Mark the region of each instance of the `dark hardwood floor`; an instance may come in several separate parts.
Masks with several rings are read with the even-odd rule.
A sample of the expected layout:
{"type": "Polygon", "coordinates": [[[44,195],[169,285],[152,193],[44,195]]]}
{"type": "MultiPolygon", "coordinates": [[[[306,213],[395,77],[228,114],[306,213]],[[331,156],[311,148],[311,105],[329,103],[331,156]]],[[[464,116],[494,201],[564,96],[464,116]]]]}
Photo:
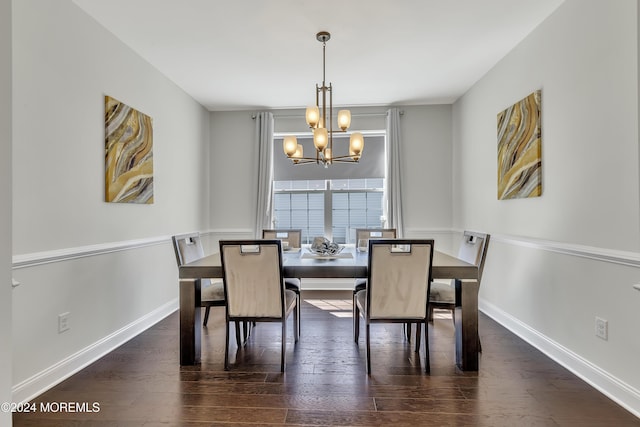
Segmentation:
{"type": "Polygon", "coordinates": [[[479,372],[464,373],[454,366],[453,326],[450,318],[436,318],[429,328],[431,353],[431,374],[423,373],[424,353],[415,354],[398,324],[372,326],[372,376],[366,376],[364,332],[358,347],[352,340],[351,293],[304,292],[301,340],[294,346],[290,319],[288,333],[286,373],[280,374],[280,324],[259,323],[244,349],[238,353],[233,343],[231,359],[234,364],[230,371],[224,371],[224,309],[213,307],[208,327],[203,329],[203,360],[200,366],[180,367],[178,343],[179,319],[176,313],[34,400],[36,405],[52,403],[55,410],[62,402],[98,403],[100,412],[89,412],[78,406],[79,412],[14,413],[13,426],[124,426],[283,425],[409,426],[640,426],[640,420],[484,315],[479,316],[482,347],[479,372]]]}

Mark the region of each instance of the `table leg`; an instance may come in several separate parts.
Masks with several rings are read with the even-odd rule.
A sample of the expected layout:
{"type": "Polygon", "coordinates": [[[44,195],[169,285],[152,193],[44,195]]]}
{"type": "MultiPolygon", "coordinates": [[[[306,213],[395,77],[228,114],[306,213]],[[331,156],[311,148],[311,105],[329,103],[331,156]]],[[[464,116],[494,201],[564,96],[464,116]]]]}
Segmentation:
{"type": "Polygon", "coordinates": [[[201,285],[200,279],[181,279],[179,292],[180,304],[180,365],[193,365],[200,362],[201,352],[201,312],[200,308],[201,302],[201,297],[200,293],[201,285]]]}
{"type": "Polygon", "coordinates": [[[456,299],[455,320],[456,363],[461,370],[468,371],[477,371],[479,366],[478,361],[478,297],[479,286],[477,280],[466,280],[463,282],[456,279],[455,284],[456,299]]]}

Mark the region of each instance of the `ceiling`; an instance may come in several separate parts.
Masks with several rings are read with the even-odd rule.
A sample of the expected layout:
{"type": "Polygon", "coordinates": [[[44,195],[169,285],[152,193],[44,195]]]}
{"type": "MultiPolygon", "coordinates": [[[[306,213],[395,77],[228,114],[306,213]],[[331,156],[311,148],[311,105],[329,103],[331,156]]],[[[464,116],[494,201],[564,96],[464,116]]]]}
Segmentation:
{"type": "Polygon", "coordinates": [[[565,0],[173,0],[72,0],[82,9],[201,104],[211,111],[270,108],[298,108],[313,104],[315,100],[314,85],[322,83],[322,43],[316,40],[316,32],[324,30],[332,33],[326,47],[326,83],[333,82],[334,106],[405,105],[451,103],[464,93],[565,0]]]}

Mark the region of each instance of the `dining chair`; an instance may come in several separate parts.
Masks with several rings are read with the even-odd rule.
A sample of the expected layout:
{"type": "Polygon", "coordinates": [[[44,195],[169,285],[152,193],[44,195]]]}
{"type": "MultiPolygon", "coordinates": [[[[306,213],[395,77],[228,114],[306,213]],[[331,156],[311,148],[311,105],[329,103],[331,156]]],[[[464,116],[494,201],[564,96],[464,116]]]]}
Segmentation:
{"type": "MultiPolygon", "coordinates": [[[[201,240],[201,235],[197,232],[183,234],[172,236],[172,240],[177,261],[178,268],[183,265],[199,259],[205,256],[201,240]]],[[[200,307],[205,307],[205,313],[203,321],[203,326],[207,326],[209,316],[211,307],[225,307],[225,301],[223,283],[221,279],[216,280],[208,279],[201,279],[201,288],[200,307]]],[[[241,346],[241,341],[239,336],[241,325],[236,323],[236,329],[238,332],[237,346],[241,346]]],[[[245,341],[249,333],[248,325],[244,324],[243,334],[245,341]]]]}
{"type": "MultiPolygon", "coordinates": [[[[427,324],[428,318],[428,301],[429,289],[432,277],[432,265],[434,241],[425,239],[384,239],[376,240],[370,239],[368,247],[368,279],[366,288],[356,294],[354,325],[357,343],[359,335],[361,314],[365,322],[366,340],[366,355],[367,373],[371,375],[370,323],[416,323],[424,326],[425,358],[425,371],[430,372],[428,332],[427,324]]],[[[419,352],[418,345],[415,352],[419,352]]]]}
{"type": "MultiPolygon", "coordinates": [[[[282,241],[283,247],[286,246],[285,250],[300,250],[302,237],[302,229],[264,229],[262,235],[263,239],[278,239],[282,241]]],[[[301,280],[298,278],[285,278],[285,288],[296,292],[297,301],[296,305],[298,314],[297,317],[298,324],[297,326],[299,333],[301,329],[301,280]]]]}
{"type": "MultiPolygon", "coordinates": [[[[201,235],[197,232],[172,236],[172,240],[177,261],[178,267],[204,257],[205,256],[201,240],[201,235]]],[[[211,306],[225,306],[223,285],[222,280],[201,279],[201,306],[206,308],[203,322],[203,326],[207,325],[211,306]]]]}
{"type": "MultiPolygon", "coordinates": [[[[356,229],[356,247],[359,251],[363,248],[368,248],[368,242],[370,239],[393,238],[397,238],[396,228],[389,229],[379,228],[368,228],[366,229],[356,229]],[[362,248],[360,248],[361,243],[362,241],[362,248]]],[[[366,288],[367,278],[356,278],[355,280],[353,294],[353,314],[355,318],[355,299],[357,292],[366,288]]]]}
{"type": "MultiPolygon", "coordinates": [[[[478,286],[480,286],[482,276],[490,238],[489,234],[470,231],[464,231],[457,257],[462,260],[475,265],[478,267],[478,286]]],[[[457,279],[452,279],[447,281],[442,281],[434,280],[431,285],[429,300],[429,321],[433,322],[433,309],[449,310],[452,314],[452,318],[455,325],[455,309],[456,299],[455,292],[457,279]]]]}
{"type": "Polygon", "coordinates": [[[293,312],[294,340],[298,341],[298,324],[297,319],[298,313],[296,309],[297,299],[295,292],[285,288],[282,265],[281,240],[223,240],[219,241],[226,307],[225,370],[229,370],[229,325],[231,321],[250,322],[281,322],[282,327],[281,350],[281,373],[285,368],[286,340],[286,326],[289,315],[293,312]]]}

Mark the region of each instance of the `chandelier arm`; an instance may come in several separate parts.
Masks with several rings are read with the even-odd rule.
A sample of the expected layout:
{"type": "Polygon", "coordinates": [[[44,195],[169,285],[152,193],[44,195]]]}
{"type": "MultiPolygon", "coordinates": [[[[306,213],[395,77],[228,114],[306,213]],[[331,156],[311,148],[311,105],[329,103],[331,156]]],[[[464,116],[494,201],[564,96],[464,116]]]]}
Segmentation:
{"type": "Polygon", "coordinates": [[[332,158],[332,161],[345,162],[358,162],[358,160],[354,160],[352,156],[347,155],[343,155],[341,156],[337,156],[332,158]]]}
{"type": "Polygon", "coordinates": [[[322,163],[321,161],[317,160],[314,158],[303,157],[303,158],[290,159],[292,160],[294,164],[303,164],[318,163],[322,163]]]}

